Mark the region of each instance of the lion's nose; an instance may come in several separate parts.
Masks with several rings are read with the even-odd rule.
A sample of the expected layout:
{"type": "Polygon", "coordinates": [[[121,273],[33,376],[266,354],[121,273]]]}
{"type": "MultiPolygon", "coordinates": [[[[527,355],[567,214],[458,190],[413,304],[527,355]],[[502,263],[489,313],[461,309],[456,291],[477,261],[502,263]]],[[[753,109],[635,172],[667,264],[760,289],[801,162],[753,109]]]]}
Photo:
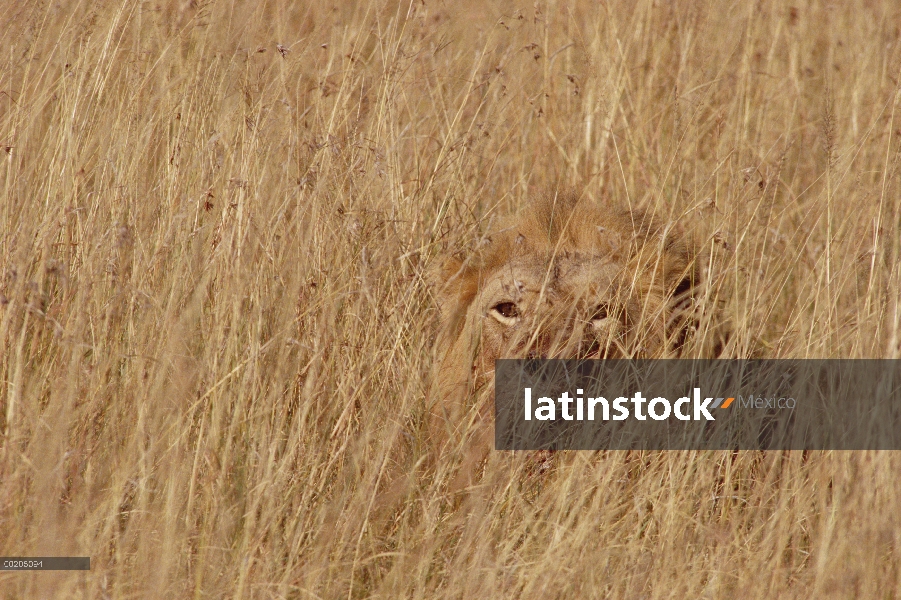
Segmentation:
{"type": "Polygon", "coordinates": [[[529,346],[526,351],[526,357],[531,360],[540,359],[548,359],[551,354],[551,346],[553,341],[546,330],[542,330],[538,335],[536,335],[529,346]]]}
{"type": "Polygon", "coordinates": [[[526,356],[530,359],[555,359],[572,358],[572,325],[564,320],[558,319],[549,319],[544,322],[526,350],[526,356]]]}

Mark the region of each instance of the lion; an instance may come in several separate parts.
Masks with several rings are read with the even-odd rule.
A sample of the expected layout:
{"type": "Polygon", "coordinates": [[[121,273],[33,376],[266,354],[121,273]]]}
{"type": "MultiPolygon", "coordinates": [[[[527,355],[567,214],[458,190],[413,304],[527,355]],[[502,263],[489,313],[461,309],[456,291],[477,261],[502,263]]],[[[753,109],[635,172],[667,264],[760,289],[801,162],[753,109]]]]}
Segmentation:
{"type": "MultiPolygon", "coordinates": [[[[430,435],[446,439],[463,430],[470,399],[491,380],[496,358],[660,358],[684,356],[692,337],[692,355],[708,357],[715,352],[700,346],[694,333],[703,266],[700,254],[680,228],[663,224],[649,212],[615,207],[609,202],[600,203],[572,192],[546,194],[529,203],[519,215],[506,219],[484,238],[484,243],[467,256],[450,257],[431,275],[440,317],[436,362],[437,368],[430,410],[430,435]]],[[[485,402],[470,417],[487,416],[485,402]]]]}

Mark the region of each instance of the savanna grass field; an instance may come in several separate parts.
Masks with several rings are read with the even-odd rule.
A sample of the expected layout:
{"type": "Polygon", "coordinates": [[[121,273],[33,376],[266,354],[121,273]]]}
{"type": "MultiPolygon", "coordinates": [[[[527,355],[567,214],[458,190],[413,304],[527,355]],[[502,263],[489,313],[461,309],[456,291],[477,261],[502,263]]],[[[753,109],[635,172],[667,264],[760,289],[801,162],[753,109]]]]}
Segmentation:
{"type": "Polygon", "coordinates": [[[0,572],[2,598],[901,598],[901,456],[896,452],[566,452],[538,470],[528,453],[492,452],[464,490],[451,487],[463,452],[432,445],[422,422],[434,375],[438,313],[429,274],[447,255],[466,253],[501,215],[518,210],[535,194],[558,185],[619,206],[644,207],[695,236],[716,268],[710,292],[732,332],[727,355],[778,358],[901,358],[901,6],[889,1],[555,1],[116,1],[5,2],[0,5],[0,550],[3,556],[91,556],[87,572],[0,572]]]}

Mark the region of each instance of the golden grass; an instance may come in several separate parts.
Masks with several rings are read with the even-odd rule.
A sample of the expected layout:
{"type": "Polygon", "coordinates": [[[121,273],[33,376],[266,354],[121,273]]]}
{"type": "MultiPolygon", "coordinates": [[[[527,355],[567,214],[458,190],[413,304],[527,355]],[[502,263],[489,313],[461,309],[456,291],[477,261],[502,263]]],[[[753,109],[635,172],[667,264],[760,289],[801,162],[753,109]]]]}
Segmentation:
{"type": "Polygon", "coordinates": [[[541,1],[536,3],[271,1],[6,2],[0,5],[0,421],[0,555],[91,555],[90,573],[0,573],[2,597],[337,598],[682,598],[901,597],[901,457],[892,452],[644,452],[572,453],[541,477],[530,477],[524,456],[493,452],[476,486],[453,496],[446,491],[456,457],[433,456],[419,424],[431,375],[435,308],[422,274],[441,254],[470,243],[495,215],[522,205],[532,191],[556,182],[644,206],[700,232],[723,265],[721,286],[740,349],[758,346],[770,357],[900,357],[901,217],[900,11],[892,2],[800,0],[791,8],[779,2],[541,1]]]}

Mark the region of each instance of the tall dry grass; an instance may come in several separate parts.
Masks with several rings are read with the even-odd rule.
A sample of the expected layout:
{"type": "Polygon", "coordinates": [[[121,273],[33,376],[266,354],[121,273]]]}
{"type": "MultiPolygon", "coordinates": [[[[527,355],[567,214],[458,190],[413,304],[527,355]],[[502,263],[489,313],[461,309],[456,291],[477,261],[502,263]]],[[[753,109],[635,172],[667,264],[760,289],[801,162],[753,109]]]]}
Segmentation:
{"type": "Polygon", "coordinates": [[[722,264],[720,286],[739,349],[759,348],[770,357],[895,357],[901,355],[900,9],[890,2],[654,2],[343,2],[230,1],[5,2],[0,7],[0,430],[0,555],[91,555],[89,573],[0,573],[2,597],[507,598],[818,597],[901,597],[901,457],[892,452],[694,452],[572,453],[542,477],[529,477],[523,456],[494,453],[472,489],[448,494],[453,457],[433,455],[419,423],[431,374],[435,310],[422,274],[443,253],[464,247],[499,213],[522,205],[532,191],[556,182],[643,206],[698,232],[722,264]]]}

